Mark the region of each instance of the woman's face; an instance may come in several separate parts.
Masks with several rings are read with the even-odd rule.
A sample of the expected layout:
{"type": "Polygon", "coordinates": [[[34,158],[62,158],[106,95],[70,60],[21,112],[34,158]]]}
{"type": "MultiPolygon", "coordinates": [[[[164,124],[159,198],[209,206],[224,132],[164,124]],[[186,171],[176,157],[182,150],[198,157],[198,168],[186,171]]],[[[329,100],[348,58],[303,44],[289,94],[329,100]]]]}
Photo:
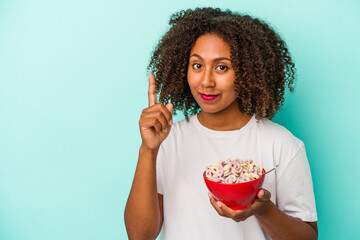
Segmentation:
{"type": "Polygon", "coordinates": [[[216,34],[206,34],[199,37],[191,50],[190,55],[187,75],[190,88],[193,96],[203,111],[209,113],[217,113],[226,109],[234,105],[238,105],[234,82],[235,78],[235,73],[232,67],[230,56],[230,48],[229,44],[216,34]]]}

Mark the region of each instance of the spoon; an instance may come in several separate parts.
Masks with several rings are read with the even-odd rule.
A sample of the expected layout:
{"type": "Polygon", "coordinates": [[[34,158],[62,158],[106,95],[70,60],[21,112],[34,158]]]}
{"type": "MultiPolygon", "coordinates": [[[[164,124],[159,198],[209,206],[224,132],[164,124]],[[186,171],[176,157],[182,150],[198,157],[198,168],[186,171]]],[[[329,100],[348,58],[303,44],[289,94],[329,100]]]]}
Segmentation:
{"type": "Polygon", "coordinates": [[[279,166],[277,164],[276,166],[263,174],[260,176],[263,176],[268,173],[274,170],[279,166]]]}

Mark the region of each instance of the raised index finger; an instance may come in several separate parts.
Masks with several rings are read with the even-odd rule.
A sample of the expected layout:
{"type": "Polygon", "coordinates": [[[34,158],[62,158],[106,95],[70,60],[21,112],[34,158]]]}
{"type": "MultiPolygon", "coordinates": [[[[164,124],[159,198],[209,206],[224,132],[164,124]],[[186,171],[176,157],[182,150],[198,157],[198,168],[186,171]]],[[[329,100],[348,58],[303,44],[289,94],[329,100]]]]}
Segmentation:
{"type": "Polygon", "coordinates": [[[149,76],[149,86],[148,95],[149,103],[149,107],[155,105],[157,103],[156,94],[155,78],[154,78],[153,74],[150,73],[149,76]]]}

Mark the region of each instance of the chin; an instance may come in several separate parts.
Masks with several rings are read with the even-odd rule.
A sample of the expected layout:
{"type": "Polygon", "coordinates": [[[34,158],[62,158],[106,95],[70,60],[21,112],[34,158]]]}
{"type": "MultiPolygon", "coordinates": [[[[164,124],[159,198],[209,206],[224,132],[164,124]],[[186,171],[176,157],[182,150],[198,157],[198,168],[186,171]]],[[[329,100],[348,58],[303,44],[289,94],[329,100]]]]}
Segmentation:
{"type": "Polygon", "coordinates": [[[221,112],[223,109],[221,109],[207,108],[208,107],[202,108],[200,105],[201,111],[208,113],[214,114],[215,113],[221,112]]]}

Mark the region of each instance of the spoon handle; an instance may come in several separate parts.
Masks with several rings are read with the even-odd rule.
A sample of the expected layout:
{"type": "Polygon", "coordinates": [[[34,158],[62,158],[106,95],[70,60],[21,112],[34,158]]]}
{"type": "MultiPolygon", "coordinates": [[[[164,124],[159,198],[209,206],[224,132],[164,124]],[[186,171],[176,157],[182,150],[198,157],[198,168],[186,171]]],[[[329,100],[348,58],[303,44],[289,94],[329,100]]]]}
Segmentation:
{"type": "Polygon", "coordinates": [[[274,170],[279,166],[277,164],[276,166],[263,174],[262,175],[262,176],[274,170]]]}

